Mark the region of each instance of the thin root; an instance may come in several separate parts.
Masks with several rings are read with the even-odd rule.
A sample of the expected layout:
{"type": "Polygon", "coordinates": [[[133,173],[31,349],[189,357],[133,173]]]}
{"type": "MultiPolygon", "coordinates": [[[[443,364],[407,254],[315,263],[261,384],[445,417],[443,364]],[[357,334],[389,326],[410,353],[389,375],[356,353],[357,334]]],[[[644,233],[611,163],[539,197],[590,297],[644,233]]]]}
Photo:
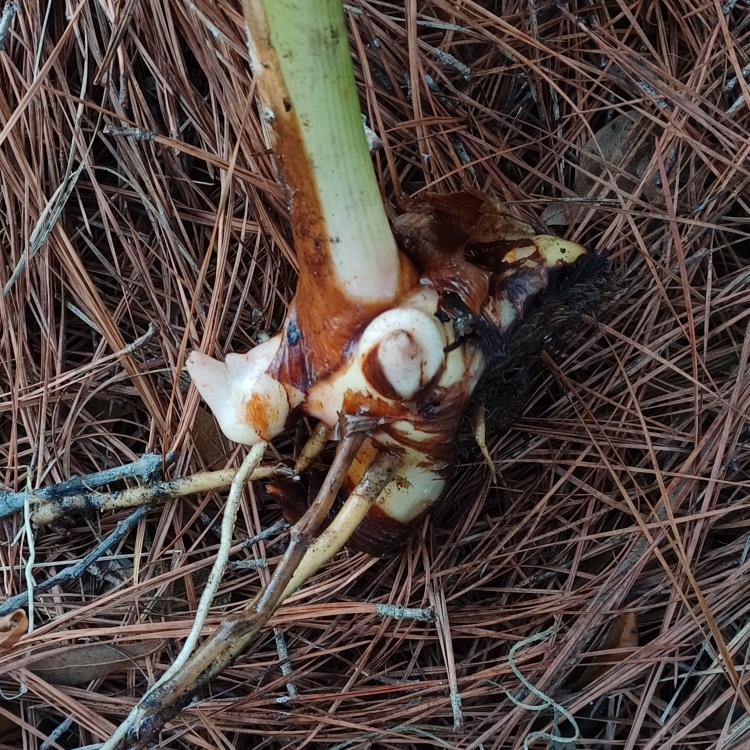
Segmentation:
{"type": "Polygon", "coordinates": [[[295,465],[295,473],[300,474],[306,471],[311,467],[322,451],[329,439],[331,430],[329,426],[321,421],[316,426],[300,452],[295,465]]]}
{"type": "Polygon", "coordinates": [[[267,622],[287,593],[287,586],[301,562],[316,531],[329,511],[353,461],[365,438],[364,432],[348,433],[339,444],[333,463],[317,496],[306,513],[292,529],[290,543],[282,560],[267,586],[240,612],[229,615],[177,672],[162,680],[143,698],[108,742],[103,745],[102,750],[113,750],[127,734],[126,748],[143,748],[189,701],[200,688],[224,670],[230,662],[244,652],[252,639],[267,622]]]}
{"type": "Polygon", "coordinates": [[[486,462],[490,469],[493,481],[496,479],[496,471],[494,462],[489,452],[486,442],[486,411],[484,403],[479,403],[472,409],[471,421],[474,437],[477,444],[486,462]]]}

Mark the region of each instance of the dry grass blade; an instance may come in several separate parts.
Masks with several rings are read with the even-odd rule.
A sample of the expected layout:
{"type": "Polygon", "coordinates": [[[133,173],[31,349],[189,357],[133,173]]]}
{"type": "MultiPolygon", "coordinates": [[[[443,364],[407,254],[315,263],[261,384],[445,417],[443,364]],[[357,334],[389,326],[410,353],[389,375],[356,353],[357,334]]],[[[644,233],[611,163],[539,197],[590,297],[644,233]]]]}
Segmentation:
{"type": "MultiPolygon", "coordinates": [[[[291,672],[281,670],[271,627],[162,734],[164,746],[192,748],[362,747],[520,748],[528,734],[552,730],[553,710],[532,715],[506,696],[528,700],[508,661],[510,649],[560,620],[555,638],[518,651],[518,668],[532,684],[574,715],[580,729],[579,748],[740,748],[748,743],[750,496],[750,23],[747,3],[572,1],[564,3],[353,0],[346,7],[363,114],[384,145],[372,156],[390,213],[406,195],[471,187],[492,193],[536,226],[549,205],[566,237],[607,251],[620,284],[617,300],[553,346],[537,374],[521,419],[508,430],[485,429],[496,478],[480,454],[467,453],[442,511],[417,531],[404,553],[377,559],[343,550],[269,621],[285,635],[291,672]],[[440,609],[440,623],[382,617],[382,603],[423,610],[433,601],[440,609]],[[634,614],[639,645],[612,648],[608,626],[634,614]],[[604,147],[596,135],[622,115],[634,124],[618,149],[604,147]]],[[[167,479],[209,469],[235,472],[242,458],[221,442],[204,412],[194,432],[199,399],[179,371],[183,344],[210,352],[245,351],[278,327],[294,288],[296,268],[286,213],[260,116],[247,105],[252,89],[239,1],[49,2],[3,3],[0,30],[0,278],[0,395],[1,485],[16,493],[133,461],[145,453],[176,454],[167,479]]],[[[224,492],[163,499],[87,571],[36,596],[34,631],[0,654],[0,687],[9,698],[0,708],[0,747],[79,746],[102,742],[169,666],[188,632],[215,556],[224,492]],[[28,669],[45,655],[90,641],[124,649],[143,643],[143,660],[121,663],[87,686],[53,685],[28,669]]],[[[257,483],[242,496],[232,548],[233,560],[267,560],[269,568],[227,569],[206,623],[209,630],[253,599],[285,552],[282,535],[242,546],[281,516],[257,483]]],[[[122,510],[77,514],[35,532],[33,577],[39,584],[89,554],[126,516],[122,510]]],[[[2,519],[0,553],[5,597],[22,593],[29,550],[20,513],[2,519]]],[[[310,426],[302,425],[274,443],[271,460],[292,466],[310,426]]]]}

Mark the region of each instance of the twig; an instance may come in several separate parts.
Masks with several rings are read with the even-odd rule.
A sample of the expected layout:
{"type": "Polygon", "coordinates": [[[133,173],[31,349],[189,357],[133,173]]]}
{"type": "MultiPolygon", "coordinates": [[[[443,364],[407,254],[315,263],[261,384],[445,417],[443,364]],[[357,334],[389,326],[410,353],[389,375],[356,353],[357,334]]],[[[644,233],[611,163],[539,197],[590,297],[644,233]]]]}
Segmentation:
{"type": "Polygon", "coordinates": [[[5,4],[2,14],[0,17],[0,51],[4,51],[5,47],[5,41],[12,21],[18,9],[17,2],[10,1],[5,4]]]}
{"type": "Polygon", "coordinates": [[[698,653],[689,668],[687,672],[682,678],[679,684],[673,694],[671,699],[663,711],[659,719],[661,724],[665,723],[683,690],[690,682],[694,673],[698,668],[704,654],[709,654],[713,657],[712,650],[708,641],[704,641],[698,653]]]}
{"type": "Polygon", "coordinates": [[[466,172],[474,178],[476,175],[476,171],[472,163],[471,157],[469,155],[463,142],[460,138],[455,138],[452,143],[455,151],[461,162],[466,168],[466,172]]]}
{"type": "MultiPolygon", "coordinates": [[[[53,503],[40,504],[31,519],[38,525],[49,524],[62,517],[73,512],[109,510],[133,507],[150,504],[159,501],[211,490],[222,490],[230,487],[238,469],[226,469],[212,472],[203,472],[190,476],[110,493],[99,493],[93,492],[63,497],[53,503]]],[[[265,480],[293,474],[292,470],[282,465],[274,465],[256,468],[249,481],[265,480]]]]}
{"type": "Polygon", "coordinates": [[[267,568],[267,562],[266,558],[261,558],[259,559],[248,559],[230,562],[228,565],[229,569],[234,570],[243,570],[263,568],[267,568]]]}
{"type": "Polygon", "coordinates": [[[285,530],[289,527],[289,523],[283,519],[281,519],[258,534],[249,538],[243,542],[243,547],[247,549],[262,541],[266,540],[285,530]]]}
{"type": "Polygon", "coordinates": [[[399,620],[406,619],[434,623],[436,619],[435,609],[433,607],[421,608],[409,608],[396,605],[381,603],[376,606],[376,614],[383,617],[393,618],[399,620]]]}
{"type": "Polygon", "coordinates": [[[48,738],[40,747],[40,750],[51,750],[52,746],[56,744],[56,742],[63,734],[69,730],[73,722],[73,715],[70,715],[57,726],[53,731],[49,733],[48,738]]]}
{"type": "Polygon", "coordinates": [[[730,107],[726,109],[725,113],[727,116],[731,116],[735,114],[745,103],[745,94],[740,94],[735,100],[730,107]]]}
{"type": "MultiPolygon", "coordinates": [[[[242,547],[247,549],[264,540],[268,539],[289,528],[289,523],[282,518],[271,526],[243,542],[242,547]]],[[[248,559],[230,562],[229,565],[230,569],[235,570],[241,570],[263,568],[267,568],[267,561],[265,557],[258,559],[248,559]]]]}
{"type": "Polygon", "coordinates": [[[123,465],[79,477],[74,477],[59,483],[32,491],[14,492],[0,489],[0,518],[8,516],[23,509],[26,498],[36,501],[58,502],[67,496],[80,494],[116,482],[129,479],[134,479],[149,483],[162,478],[162,466],[173,462],[175,453],[169,453],[166,458],[159,454],[147,453],[133,463],[123,465]]]}
{"type": "MultiPolygon", "coordinates": [[[[722,89],[722,93],[727,96],[731,95],[732,91],[739,81],[739,76],[732,76],[724,85],[722,89]]],[[[747,78],[750,74],[750,63],[741,69],[741,74],[743,78],[747,78]]]]}
{"type": "MultiPolygon", "coordinates": [[[[275,628],[275,644],[279,658],[281,671],[283,676],[287,677],[292,674],[293,670],[289,657],[288,650],[285,637],[283,631],[279,628],[275,628]]],[[[296,684],[290,679],[286,684],[288,696],[277,698],[277,703],[285,703],[294,698],[298,695],[298,690],[296,684]]]]}
{"type": "Polygon", "coordinates": [[[29,496],[24,501],[24,526],[26,534],[26,541],[28,552],[25,568],[25,577],[27,588],[26,597],[28,609],[28,632],[32,632],[34,627],[34,597],[35,581],[33,575],[33,569],[35,561],[35,553],[34,532],[31,521],[31,508],[29,496]]]}
{"type": "Polygon", "coordinates": [[[146,141],[148,142],[156,139],[156,133],[142,128],[131,126],[120,126],[108,124],[103,127],[103,135],[110,135],[118,137],[130,137],[135,140],[146,141]]]}
{"type": "MultiPolygon", "coordinates": [[[[118,542],[125,537],[131,528],[148,513],[149,507],[143,505],[126,518],[118,522],[113,532],[103,540],[85,557],[76,563],[67,567],[55,575],[36,585],[33,594],[41,594],[65,582],[76,579],[90,566],[118,542]]],[[[24,605],[29,595],[28,591],[9,598],[0,606],[0,617],[24,605]]]]}
{"type": "Polygon", "coordinates": [[[443,64],[454,68],[462,75],[465,81],[471,81],[471,68],[452,55],[442,50],[430,46],[425,43],[424,46],[429,49],[438,61],[443,64]]]}

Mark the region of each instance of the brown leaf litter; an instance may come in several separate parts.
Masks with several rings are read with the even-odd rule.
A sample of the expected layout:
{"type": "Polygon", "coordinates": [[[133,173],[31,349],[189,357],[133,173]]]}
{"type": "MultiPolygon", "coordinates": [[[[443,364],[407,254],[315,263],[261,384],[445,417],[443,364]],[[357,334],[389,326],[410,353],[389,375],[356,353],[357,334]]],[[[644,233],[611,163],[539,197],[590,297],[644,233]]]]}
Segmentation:
{"type": "MultiPolygon", "coordinates": [[[[619,297],[548,350],[513,427],[486,431],[497,479],[478,453],[469,451],[442,510],[418,531],[404,552],[379,559],[345,551],[279,610],[266,634],[167,729],[164,747],[372,747],[521,748],[528,733],[552,729],[553,710],[534,714],[510,701],[539,702],[519,684],[507,658],[512,646],[560,621],[555,635],[519,650],[517,665],[530,682],[574,715],[581,731],[578,748],[741,747],[750,735],[748,575],[750,450],[750,169],[749,22],[747,3],[644,2],[486,3],[415,0],[394,3],[353,0],[346,9],[363,113],[383,144],[373,159],[391,219],[405,197],[472,188],[492,195],[539,231],[554,205],[567,238],[606,251],[619,281],[619,297]],[[437,612],[432,620],[384,617],[385,604],[437,612]],[[282,671],[275,635],[284,634],[290,668],[282,671]],[[626,625],[637,619],[638,645],[615,633],[626,625]]],[[[177,451],[169,476],[240,463],[242,451],[221,441],[181,372],[186,351],[245,351],[278,326],[296,283],[287,212],[258,112],[246,106],[252,89],[239,5],[225,0],[50,3],[25,0],[0,30],[0,260],[0,311],[0,445],[3,486],[23,491],[134,460],[143,453],[177,451]]],[[[127,536],[78,578],[36,596],[33,630],[0,654],[0,687],[10,702],[0,702],[0,747],[79,746],[103,741],[171,660],[188,630],[218,543],[214,530],[227,494],[213,492],[157,503],[127,536]],[[100,658],[86,685],[57,684],[33,665],[63,651],[97,647],[121,654],[100,658]]],[[[85,555],[125,517],[126,511],[71,516],[62,527],[36,530],[32,573],[38,584],[85,555]]],[[[243,496],[232,560],[279,562],[284,533],[245,549],[240,543],[279,520],[280,509],[256,485],[243,496]]],[[[0,525],[4,595],[25,592],[29,545],[18,513],[0,525]]],[[[267,567],[228,569],[206,625],[210,628],[268,581],[267,567]]],[[[291,458],[313,426],[303,424],[275,443],[268,460],[291,458]]]]}

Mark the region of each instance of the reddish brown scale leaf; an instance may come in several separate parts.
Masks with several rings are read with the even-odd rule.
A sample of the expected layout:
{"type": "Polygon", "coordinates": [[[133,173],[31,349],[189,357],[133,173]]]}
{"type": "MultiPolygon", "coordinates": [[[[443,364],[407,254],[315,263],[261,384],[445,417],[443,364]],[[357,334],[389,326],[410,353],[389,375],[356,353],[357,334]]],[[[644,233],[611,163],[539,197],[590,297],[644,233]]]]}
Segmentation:
{"type": "MultiPolygon", "coordinates": [[[[305,392],[312,384],[324,379],[341,368],[347,358],[353,344],[369,323],[379,314],[396,304],[396,300],[369,304],[355,301],[341,290],[330,266],[326,269],[323,265],[312,278],[300,275],[297,291],[285,323],[281,347],[269,371],[277,380],[305,392]],[[321,288],[326,290],[321,296],[321,288]]],[[[404,297],[418,282],[417,272],[407,258],[402,256],[398,298],[404,297]]],[[[296,247],[300,250],[295,236],[296,247]]]]}
{"type": "Polygon", "coordinates": [[[518,239],[531,236],[534,232],[531,226],[506,211],[499,203],[476,191],[464,191],[445,195],[429,194],[407,200],[401,207],[403,213],[394,221],[394,231],[403,249],[422,271],[423,279],[439,291],[454,292],[471,312],[478,315],[481,305],[489,291],[489,274],[465,258],[466,245],[518,239]]]}
{"type": "Polygon", "coordinates": [[[402,547],[412,533],[422,521],[424,513],[408,523],[404,523],[387,515],[377,505],[372,507],[368,514],[357,528],[346,546],[373,556],[382,556],[402,547]]]}
{"type": "MultiPolygon", "coordinates": [[[[451,253],[456,243],[483,243],[496,241],[500,239],[511,240],[532,236],[534,232],[533,227],[507,210],[500,202],[476,190],[467,190],[446,194],[423,194],[407,200],[399,207],[404,215],[423,215],[437,228],[444,233],[442,241],[440,232],[435,233],[438,245],[451,253]]],[[[395,223],[399,224],[403,217],[399,217],[395,223]]]]}
{"type": "Polygon", "coordinates": [[[394,231],[404,252],[415,262],[421,272],[423,281],[439,291],[451,291],[457,294],[474,314],[479,313],[480,306],[488,291],[489,275],[467,262],[464,257],[465,246],[472,239],[471,226],[479,221],[481,211],[485,206],[485,201],[472,193],[455,193],[447,196],[437,195],[427,195],[407,201],[402,207],[405,212],[394,221],[394,231]]]}
{"type": "MultiPolygon", "coordinates": [[[[290,479],[278,479],[265,485],[265,490],[268,496],[281,508],[284,519],[291,525],[297,524],[309,507],[309,499],[308,486],[299,481],[290,479]]],[[[306,474],[308,480],[314,475],[315,471],[311,471],[306,474]]]]}

